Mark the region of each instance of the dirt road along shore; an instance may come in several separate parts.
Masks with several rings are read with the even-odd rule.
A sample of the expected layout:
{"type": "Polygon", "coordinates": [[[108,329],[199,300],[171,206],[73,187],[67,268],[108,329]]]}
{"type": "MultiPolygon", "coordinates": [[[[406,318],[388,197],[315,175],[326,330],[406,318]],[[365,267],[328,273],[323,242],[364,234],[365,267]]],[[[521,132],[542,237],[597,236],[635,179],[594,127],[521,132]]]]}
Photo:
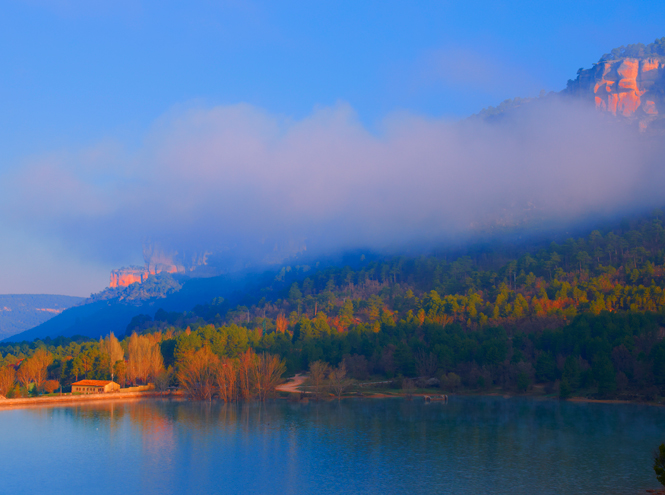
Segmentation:
{"type": "Polygon", "coordinates": [[[308,376],[300,374],[297,374],[287,382],[281,385],[278,385],[275,389],[276,391],[292,393],[300,393],[303,392],[297,388],[304,383],[308,376]]]}

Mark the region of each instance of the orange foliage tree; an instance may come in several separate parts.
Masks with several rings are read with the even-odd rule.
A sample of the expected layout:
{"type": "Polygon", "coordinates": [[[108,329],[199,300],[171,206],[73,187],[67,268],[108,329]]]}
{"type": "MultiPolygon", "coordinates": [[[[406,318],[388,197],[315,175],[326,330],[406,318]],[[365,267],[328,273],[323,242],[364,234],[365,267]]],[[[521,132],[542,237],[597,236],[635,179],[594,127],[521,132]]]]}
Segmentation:
{"type": "Polygon", "coordinates": [[[39,348],[30,358],[23,361],[16,375],[16,379],[26,388],[32,383],[34,383],[38,390],[41,389],[43,383],[47,377],[47,368],[53,362],[53,357],[47,350],[39,348]]]}
{"type": "Polygon", "coordinates": [[[217,377],[217,386],[220,399],[224,400],[226,402],[230,402],[237,399],[238,379],[238,369],[237,360],[225,359],[220,363],[218,376],[217,377]]]}
{"type": "Polygon", "coordinates": [[[178,379],[186,395],[195,400],[211,400],[217,389],[219,374],[219,358],[211,351],[209,347],[205,346],[197,351],[189,353],[185,356],[184,361],[179,368],[178,379]]]}
{"type": "Polygon", "coordinates": [[[226,402],[240,399],[247,400],[255,398],[264,400],[273,393],[285,370],[285,364],[279,357],[264,353],[259,356],[251,349],[243,353],[236,359],[225,358],[221,360],[207,345],[197,351],[187,353],[179,364],[177,377],[181,387],[187,396],[196,400],[211,400],[215,395],[226,402]]]}
{"type": "Polygon", "coordinates": [[[277,386],[280,382],[282,376],[286,369],[285,363],[278,356],[261,353],[254,361],[255,365],[253,369],[254,386],[256,391],[256,395],[260,400],[264,400],[272,394],[277,386]]]}
{"type": "Polygon", "coordinates": [[[240,355],[238,361],[238,375],[239,391],[241,398],[246,400],[252,398],[253,392],[253,385],[252,380],[254,376],[254,369],[256,366],[256,354],[250,349],[240,355]]]}
{"type": "Polygon", "coordinates": [[[115,379],[116,363],[124,359],[124,351],[115,335],[112,331],[105,339],[100,339],[100,344],[99,344],[101,353],[107,356],[108,358],[109,373],[113,382],[115,379]]]}
{"type": "Polygon", "coordinates": [[[0,395],[6,396],[13,387],[15,383],[16,375],[15,370],[11,367],[7,366],[7,367],[0,368],[0,395]]]}
{"type": "Polygon", "coordinates": [[[42,390],[48,394],[52,393],[59,388],[60,384],[57,380],[46,380],[42,385],[42,390]]]}
{"type": "Polygon", "coordinates": [[[280,333],[285,333],[288,327],[288,320],[281,314],[279,314],[276,319],[275,326],[276,324],[276,331],[280,333]]]}
{"type": "Polygon", "coordinates": [[[148,380],[157,376],[164,368],[162,355],[160,349],[159,341],[161,340],[161,334],[150,336],[138,336],[135,331],[131,336],[128,343],[128,360],[126,372],[127,379],[135,383],[138,380],[143,383],[148,383],[148,380]]]}

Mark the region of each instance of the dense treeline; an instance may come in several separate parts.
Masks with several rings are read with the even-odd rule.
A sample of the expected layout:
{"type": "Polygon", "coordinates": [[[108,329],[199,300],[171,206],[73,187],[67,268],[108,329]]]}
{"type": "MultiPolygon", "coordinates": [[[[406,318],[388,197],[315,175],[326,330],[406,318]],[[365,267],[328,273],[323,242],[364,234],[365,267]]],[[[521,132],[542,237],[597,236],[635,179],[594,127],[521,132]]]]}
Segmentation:
{"type": "Polygon", "coordinates": [[[601,57],[600,62],[608,60],[616,60],[628,57],[636,58],[651,57],[661,57],[665,56],[665,37],[657,39],[652,43],[645,45],[641,43],[631,44],[613,49],[610,53],[605,54],[601,57]]]}
{"type": "Polygon", "coordinates": [[[182,365],[196,353],[207,353],[215,363],[238,362],[248,350],[282,357],[289,372],[307,370],[316,360],[343,367],[353,379],[364,380],[376,375],[393,378],[431,379],[448,389],[501,387],[506,390],[526,391],[536,386],[567,396],[572,394],[656,397],[665,393],[665,346],[662,342],[665,311],[665,232],[660,211],[655,211],[650,217],[621,224],[615,228],[591,232],[588,236],[521,251],[514,246],[473,248],[457,256],[401,257],[362,263],[355,270],[348,266],[319,269],[303,266],[283,268],[255,299],[248,297],[245,305],[230,308],[221,297],[184,313],[157,312],[154,317],[142,315],[131,321],[121,345],[126,358],[115,371],[104,359],[100,343],[69,341],[0,346],[2,363],[8,364],[44,346],[55,358],[50,371],[63,361],[61,381],[80,377],[125,376],[138,383],[161,378],[174,385],[183,384],[182,365]],[[131,370],[130,341],[142,338],[159,363],[141,376],[131,370]]]}
{"type": "Polygon", "coordinates": [[[161,392],[177,384],[191,399],[208,400],[214,397],[227,401],[246,400],[256,398],[264,400],[273,393],[285,370],[284,362],[278,357],[264,353],[256,354],[245,342],[233,353],[225,352],[220,356],[215,336],[202,330],[200,336],[187,329],[175,338],[172,332],[140,335],[133,333],[121,342],[112,334],[98,341],[79,342],[66,339],[21,345],[19,355],[28,357],[19,358],[8,352],[0,363],[0,395],[14,397],[30,394],[51,393],[60,387],[67,387],[80,379],[115,380],[122,386],[153,383],[161,392]],[[164,365],[164,355],[169,358],[168,367],[164,365]]]}
{"type": "Polygon", "coordinates": [[[72,340],[64,338],[13,345],[3,345],[5,351],[0,362],[0,395],[24,395],[28,393],[51,392],[61,385],[67,387],[72,383],[81,379],[114,380],[122,385],[129,384],[146,384],[150,381],[168,380],[168,371],[164,368],[160,345],[163,336],[156,334],[140,335],[134,334],[120,342],[114,335],[110,335],[98,341],[87,341],[83,338],[72,340]]]}

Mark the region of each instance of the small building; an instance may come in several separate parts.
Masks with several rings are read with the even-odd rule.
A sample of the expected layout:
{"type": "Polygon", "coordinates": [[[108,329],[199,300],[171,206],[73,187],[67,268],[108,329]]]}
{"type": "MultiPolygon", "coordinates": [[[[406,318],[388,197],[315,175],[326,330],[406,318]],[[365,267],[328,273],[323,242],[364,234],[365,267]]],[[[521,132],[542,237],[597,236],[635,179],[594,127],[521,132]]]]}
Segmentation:
{"type": "Polygon", "coordinates": [[[114,392],[120,390],[120,385],[112,381],[104,380],[81,380],[72,384],[72,393],[93,394],[114,392]]]}

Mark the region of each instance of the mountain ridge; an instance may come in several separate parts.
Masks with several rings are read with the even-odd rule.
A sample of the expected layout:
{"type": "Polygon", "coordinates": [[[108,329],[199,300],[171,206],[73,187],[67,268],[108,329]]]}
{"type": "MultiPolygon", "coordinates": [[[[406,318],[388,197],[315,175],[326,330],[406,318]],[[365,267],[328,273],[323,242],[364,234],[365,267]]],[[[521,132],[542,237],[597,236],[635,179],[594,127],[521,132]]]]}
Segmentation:
{"type": "Polygon", "coordinates": [[[66,310],[84,301],[83,297],[46,294],[6,294],[0,296],[0,339],[22,332],[47,321],[66,310]]]}

